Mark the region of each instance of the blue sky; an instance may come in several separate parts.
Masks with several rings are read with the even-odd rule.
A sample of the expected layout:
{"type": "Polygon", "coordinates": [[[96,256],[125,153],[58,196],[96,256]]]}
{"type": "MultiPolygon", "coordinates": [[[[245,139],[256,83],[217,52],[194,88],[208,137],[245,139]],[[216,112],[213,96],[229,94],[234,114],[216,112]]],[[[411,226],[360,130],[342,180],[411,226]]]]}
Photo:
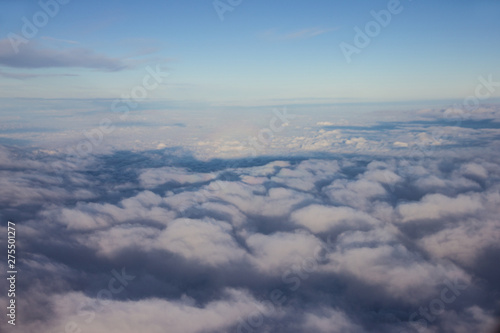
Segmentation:
{"type": "Polygon", "coordinates": [[[59,10],[23,47],[29,48],[21,51],[36,56],[24,57],[12,54],[8,37],[10,32],[22,36],[23,16],[31,21],[36,13],[42,10],[36,1],[1,1],[0,9],[0,97],[81,98],[115,98],[137,86],[146,74],[146,67],[159,65],[168,70],[169,76],[158,89],[151,92],[147,97],[185,102],[199,102],[217,105],[234,104],[250,105],[275,101],[285,104],[303,101],[344,102],[414,101],[455,98],[462,99],[473,93],[479,76],[500,77],[498,62],[500,51],[498,42],[500,3],[492,0],[465,1],[400,0],[400,13],[392,15],[391,22],[372,38],[370,44],[352,56],[352,62],[348,63],[339,46],[343,42],[354,45],[356,25],[364,30],[366,24],[374,19],[369,12],[387,10],[389,1],[243,1],[220,18],[211,1],[115,1],[74,0],[60,6],[59,10]],[[65,54],[65,60],[54,66],[48,63],[34,64],[38,53],[56,57],[65,54]]]}

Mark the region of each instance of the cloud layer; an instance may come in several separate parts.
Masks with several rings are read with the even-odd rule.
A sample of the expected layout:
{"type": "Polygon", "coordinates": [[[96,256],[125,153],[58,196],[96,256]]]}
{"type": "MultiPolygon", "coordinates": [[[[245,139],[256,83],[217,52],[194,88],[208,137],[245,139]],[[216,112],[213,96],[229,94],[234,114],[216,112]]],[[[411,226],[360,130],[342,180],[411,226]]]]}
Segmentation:
{"type": "MultiPolygon", "coordinates": [[[[16,222],[19,250],[18,332],[90,331],[95,332],[283,332],[488,332],[495,325],[500,297],[500,271],[498,265],[500,230],[500,158],[491,151],[497,144],[494,121],[469,123],[482,126],[475,130],[477,146],[460,144],[465,132],[436,141],[432,131],[450,129],[424,111],[412,120],[369,126],[336,125],[327,121],[303,131],[304,138],[296,146],[296,132],[284,133],[269,145],[293,153],[261,156],[242,158],[200,160],[188,150],[191,145],[150,150],[119,150],[108,148],[81,158],[57,149],[41,149],[35,146],[0,146],[0,216],[4,232],[7,219],[16,222]],[[390,135],[392,140],[406,131],[408,135],[434,138],[428,145],[406,139],[409,146],[384,144],[390,135]]],[[[128,133],[145,133],[140,125],[130,126],[128,133]]],[[[181,131],[188,131],[194,124],[187,122],[181,131]]],[[[129,143],[118,131],[115,137],[129,143]]],[[[16,131],[6,137],[16,138],[16,131]]]]}
{"type": "Polygon", "coordinates": [[[436,156],[411,162],[403,158],[379,157],[294,158],[212,163],[192,160],[187,166],[184,157],[172,157],[169,150],[95,156],[83,165],[67,164],[65,172],[52,168],[65,156],[2,147],[0,151],[2,220],[16,220],[21,254],[18,332],[57,332],[73,326],[91,332],[135,332],[140,329],[150,332],[370,332],[427,332],[471,330],[484,331],[494,324],[499,288],[499,270],[492,268],[499,253],[500,228],[497,217],[500,212],[499,159],[478,153],[452,159],[436,156]]]}

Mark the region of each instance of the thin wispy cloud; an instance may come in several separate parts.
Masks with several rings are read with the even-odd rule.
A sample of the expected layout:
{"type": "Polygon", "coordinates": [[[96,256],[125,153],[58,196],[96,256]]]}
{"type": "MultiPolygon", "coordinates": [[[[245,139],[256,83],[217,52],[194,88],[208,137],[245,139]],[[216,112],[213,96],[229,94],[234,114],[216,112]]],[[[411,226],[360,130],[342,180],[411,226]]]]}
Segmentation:
{"type": "Polygon", "coordinates": [[[66,73],[58,74],[51,74],[49,73],[45,74],[23,73],[3,72],[5,71],[0,70],[0,77],[4,77],[6,78],[23,80],[26,79],[40,78],[55,77],[71,77],[80,76],[77,74],[66,73]]]}
{"type": "Polygon", "coordinates": [[[20,45],[18,54],[11,46],[8,39],[0,40],[0,65],[15,68],[27,68],[31,69],[40,68],[57,68],[63,67],[86,68],[108,71],[117,71],[125,69],[129,67],[125,60],[97,53],[91,49],[83,48],[78,48],[56,49],[44,47],[35,42],[20,45]]]}
{"type": "Polygon", "coordinates": [[[56,38],[49,36],[42,36],[41,39],[54,42],[58,42],[70,44],[79,44],[79,42],[71,40],[61,39],[56,38]]]}
{"type": "Polygon", "coordinates": [[[279,29],[271,29],[266,31],[261,34],[261,38],[268,40],[274,40],[272,41],[281,40],[286,40],[307,39],[312,38],[318,36],[334,31],[338,30],[338,28],[327,28],[313,27],[285,33],[277,30],[279,29]]]}

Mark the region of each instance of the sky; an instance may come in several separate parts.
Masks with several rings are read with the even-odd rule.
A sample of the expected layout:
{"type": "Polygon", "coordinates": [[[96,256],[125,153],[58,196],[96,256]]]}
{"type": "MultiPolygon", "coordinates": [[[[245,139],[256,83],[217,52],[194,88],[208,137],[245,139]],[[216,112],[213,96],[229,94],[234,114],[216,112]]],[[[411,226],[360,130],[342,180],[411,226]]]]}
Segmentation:
{"type": "Polygon", "coordinates": [[[499,2],[495,0],[307,1],[285,0],[156,1],[0,0],[0,249],[12,244],[7,232],[15,229],[16,284],[3,276],[10,268],[4,256],[0,263],[0,332],[12,333],[259,333],[498,333],[500,325],[500,154],[499,2]]]}
{"type": "Polygon", "coordinates": [[[277,100],[297,103],[306,101],[337,102],[375,102],[456,99],[464,98],[474,86],[479,75],[499,75],[497,60],[500,52],[496,37],[500,28],[497,15],[500,5],[494,0],[468,1],[400,1],[386,26],[380,26],[368,44],[349,56],[350,64],[339,45],[346,43],[355,46],[356,26],[363,30],[374,18],[371,12],[387,11],[391,1],[317,1],[313,4],[303,1],[235,1],[233,7],[221,1],[220,9],[210,1],[150,1],[145,4],[134,1],[72,1],[58,5],[57,13],[45,21],[38,17],[41,26],[28,43],[19,44],[21,54],[50,54],[60,58],[55,62],[42,62],[12,52],[9,34],[23,36],[24,16],[30,23],[42,7],[36,2],[6,0],[0,3],[0,29],[1,33],[0,74],[0,97],[83,98],[113,98],[129,91],[146,75],[146,66],[161,66],[170,74],[163,84],[149,94],[149,98],[218,105],[265,105],[277,100]]]}

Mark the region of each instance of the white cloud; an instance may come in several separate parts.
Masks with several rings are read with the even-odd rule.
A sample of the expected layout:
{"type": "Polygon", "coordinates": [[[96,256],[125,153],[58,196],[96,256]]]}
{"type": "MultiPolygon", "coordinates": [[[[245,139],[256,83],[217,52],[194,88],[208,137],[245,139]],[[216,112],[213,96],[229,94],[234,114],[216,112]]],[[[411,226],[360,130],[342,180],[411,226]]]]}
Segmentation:
{"type": "Polygon", "coordinates": [[[369,215],[365,213],[355,210],[349,207],[333,207],[318,205],[310,205],[292,213],[291,220],[295,223],[306,228],[315,233],[325,232],[335,227],[344,226],[352,228],[373,225],[378,223],[378,221],[369,215]]]}
{"type": "Polygon", "coordinates": [[[341,311],[333,309],[325,309],[318,314],[312,313],[305,313],[305,321],[302,328],[303,329],[309,332],[327,333],[334,332],[343,333],[354,332],[358,332],[363,331],[361,327],[355,324],[341,311]]]}
{"type": "Polygon", "coordinates": [[[142,185],[146,188],[153,188],[160,185],[170,182],[175,182],[181,184],[187,184],[201,182],[205,182],[214,179],[217,175],[210,173],[195,173],[189,172],[182,168],[168,167],[164,167],[162,168],[146,169],[142,171],[139,176],[139,179],[142,185]]]}
{"type": "Polygon", "coordinates": [[[473,265],[476,261],[477,257],[481,254],[483,250],[491,246],[496,246],[500,237],[500,227],[495,220],[482,220],[480,221],[468,219],[465,223],[455,227],[447,228],[436,233],[425,237],[420,240],[422,247],[434,256],[438,258],[447,258],[455,260],[466,265],[473,265]]]}
{"type": "Polygon", "coordinates": [[[488,176],[488,171],[482,166],[476,163],[467,163],[462,166],[460,170],[465,175],[473,176],[482,179],[486,179],[488,176]]]}
{"type": "Polygon", "coordinates": [[[27,330],[22,333],[43,330],[47,332],[65,332],[67,323],[73,323],[82,330],[98,333],[129,333],[147,330],[148,333],[163,333],[167,327],[169,332],[176,333],[227,332],[229,328],[238,325],[238,319],[252,314],[260,305],[252,296],[241,290],[227,289],[221,299],[212,301],[202,307],[196,306],[187,298],[179,300],[147,299],[136,301],[128,301],[108,300],[106,305],[100,304],[98,300],[91,298],[80,293],[71,293],[55,296],[50,300],[54,306],[55,318],[47,325],[32,325],[32,331],[27,330]],[[90,304],[85,312],[80,309],[84,304],[90,304]]]}
{"type": "Polygon", "coordinates": [[[336,251],[329,255],[330,263],[324,269],[351,276],[371,286],[382,288],[386,296],[410,303],[417,304],[437,293],[437,289],[445,279],[461,279],[470,283],[470,277],[464,272],[454,266],[447,267],[425,261],[402,245],[397,243],[397,235],[389,236],[396,230],[387,229],[383,231],[381,229],[374,231],[345,233],[336,244],[336,251]]]}
{"type": "Polygon", "coordinates": [[[482,207],[481,201],[479,196],[475,194],[467,195],[463,194],[453,198],[451,198],[441,194],[429,194],[422,198],[421,202],[407,203],[399,205],[398,210],[402,217],[402,222],[406,222],[425,219],[437,219],[448,216],[457,216],[471,214],[481,209],[482,207]]]}
{"type": "Polygon", "coordinates": [[[303,233],[287,233],[281,232],[270,235],[254,234],[247,238],[247,243],[250,248],[253,255],[253,263],[258,269],[270,274],[276,274],[280,276],[288,269],[292,266],[302,263],[305,259],[314,257],[320,248],[320,241],[312,235],[303,233]]]}
{"type": "Polygon", "coordinates": [[[89,202],[91,203],[78,202],[74,208],[50,208],[42,212],[42,215],[60,224],[67,226],[68,229],[75,230],[88,230],[97,229],[128,221],[141,220],[150,220],[165,224],[175,216],[172,212],[165,207],[159,206],[163,201],[161,197],[149,191],[144,191],[131,198],[125,198],[116,205],[105,203],[102,204],[89,202]]]}
{"type": "MultiPolygon", "coordinates": [[[[500,200],[500,161],[487,144],[495,133],[476,129],[459,131],[460,138],[448,138],[440,144],[457,143],[477,134],[484,144],[461,150],[436,148],[420,159],[408,158],[406,149],[393,149],[393,141],[407,142],[412,146],[411,133],[428,133],[423,138],[433,138],[427,124],[412,123],[408,132],[401,123],[396,130],[377,131],[375,126],[334,131],[318,130],[317,120],[301,114],[306,128],[291,124],[273,144],[268,157],[249,160],[197,160],[183,150],[139,151],[147,146],[148,136],[141,137],[140,150],[94,156],[71,165],[64,174],[48,167],[49,163],[63,163],[66,157],[53,148],[33,151],[0,147],[1,205],[3,217],[17,219],[25,256],[23,275],[30,283],[20,301],[19,313],[30,313],[17,328],[22,333],[36,331],[59,332],[70,319],[82,324],[82,329],[94,332],[137,331],[147,326],[147,331],[198,332],[234,332],[238,323],[256,311],[275,289],[282,291],[285,301],[278,314],[264,311],[264,320],[255,331],[270,332],[393,331],[412,327],[405,318],[440,295],[446,279],[470,282],[473,276],[485,277],[487,287],[469,288],[430,325],[428,331],[457,330],[479,331],[491,322],[490,312],[496,296],[489,292],[498,287],[491,264],[498,255],[500,200]],[[83,323],[77,309],[81,302],[94,302],[95,291],[108,286],[110,269],[124,266],[137,277],[124,292],[98,310],[92,323],[83,323]],[[292,291],[282,275],[288,272],[288,277],[300,278],[300,288],[292,291]],[[358,143],[362,143],[362,155],[347,155],[358,143]],[[167,161],[160,168],[144,161],[167,161]],[[316,265],[305,272],[304,262],[316,265]],[[388,322],[385,318],[396,318],[402,322],[388,322]]],[[[150,141],[153,148],[163,141],[167,146],[173,143],[168,137],[150,141]]],[[[209,144],[192,153],[216,148],[209,144]]],[[[193,142],[206,140],[201,133],[193,142]]]]}
{"type": "Polygon", "coordinates": [[[232,227],[227,223],[210,219],[199,220],[182,218],[184,219],[177,219],[169,223],[167,229],[162,232],[157,239],[156,246],[178,254],[189,260],[193,260],[202,264],[213,266],[228,264],[232,262],[244,260],[246,252],[240,248],[231,234],[232,227]]]}

